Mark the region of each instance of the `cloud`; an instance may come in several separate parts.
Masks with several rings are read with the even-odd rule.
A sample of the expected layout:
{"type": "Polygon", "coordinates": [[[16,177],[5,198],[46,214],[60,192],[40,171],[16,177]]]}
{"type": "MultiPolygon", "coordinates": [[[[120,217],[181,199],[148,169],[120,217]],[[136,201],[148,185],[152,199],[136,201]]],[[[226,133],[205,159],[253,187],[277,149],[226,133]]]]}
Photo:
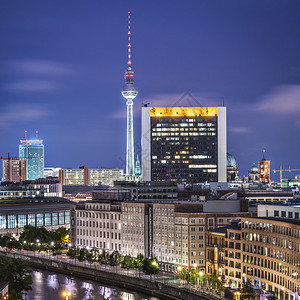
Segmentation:
{"type": "Polygon", "coordinates": [[[21,103],[17,103],[6,106],[0,109],[0,129],[5,128],[13,124],[21,122],[35,121],[51,115],[54,113],[52,111],[48,110],[42,106],[38,105],[25,104],[21,103]]]}
{"type": "Polygon", "coordinates": [[[4,62],[5,69],[12,73],[21,75],[30,76],[54,76],[69,75],[74,73],[74,71],[70,65],[63,63],[49,60],[27,59],[19,60],[9,60],[4,62]]]}
{"type": "Polygon", "coordinates": [[[251,132],[251,129],[247,127],[235,126],[234,127],[230,127],[229,130],[230,131],[236,133],[246,133],[251,132]]]}
{"type": "Polygon", "coordinates": [[[34,91],[40,92],[55,91],[59,89],[60,87],[58,84],[50,80],[29,79],[24,79],[15,82],[6,84],[5,88],[10,90],[23,91],[29,91],[36,92],[34,91]]]}
{"type": "Polygon", "coordinates": [[[257,107],[258,111],[271,113],[282,116],[299,116],[300,110],[300,85],[286,85],[284,86],[276,87],[267,95],[263,97],[257,107]]]}

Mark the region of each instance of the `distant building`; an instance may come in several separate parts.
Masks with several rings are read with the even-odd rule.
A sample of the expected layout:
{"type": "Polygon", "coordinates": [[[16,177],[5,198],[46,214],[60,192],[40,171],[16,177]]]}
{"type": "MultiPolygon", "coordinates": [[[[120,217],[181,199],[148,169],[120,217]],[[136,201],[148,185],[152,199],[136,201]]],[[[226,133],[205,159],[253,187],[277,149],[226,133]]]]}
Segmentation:
{"type": "Polygon", "coordinates": [[[248,179],[246,181],[254,183],[259,183],[260,181],[259,173],[258,168],[255,164],[254,162],[248,173],[248,179]]]}
{"type": "Polygon", "coordinates": [[[284,188],[289,188],[300,187],[300,176],[298,175],[299,176],[295,176],[295,178],[286,179],[282,179],[281,182],[281,187],[284,188]]]}
{"type": "Polygon", "coordinates": [[[61,170],[61,168],[47,167],[45,167],[44,170],[44,176],[45,178],[50,177],[57,177],[58,179],[59,175],[59,170],[61,170]]]}
{"type": "Polygon", "coordinates": [[[258,167],[259,179],[260,183],[265,184],[271,183],[270,182],[270,161],[265,159],[264,154],[263,157],[261,161],[258,161],[258,167]]]}
{"type": "Polygon", "coordinates": [[[15,182],[13,183],[24,181],[26,180],[27,173],[26,166],[26,162],[25,160],[13,159],[6,159],[8,160],[3,160],[2,165],[3,181],[6,182],[15,182]]]}
{"type": "Polygon", "coordinates": [[[227,153],[227,181],[230,182],[238,181],[239,179],[239,170],[238,165],[235,159],[231,154],[227,153]]]}
{"type": "Polygon", "coordinates": [[[122,169],[90,169],[86,166],[83,166],[78,169],[63,169],[59,170],[59,180],[62,185],[77,185],[94,186],[105,185],[109,186],[113,186],[114,181],[120,181],[124,180],[124,174],[122,169]]]}
{"type": "Polygon", "coordinates": [[[46,197],[44,198],[53,197],[62,197],[62,188],[61,184],[59,184],[57,180],[41,179],[30,181],[25,181],[21,183],[11,184],[2,184],[0,187],[0,199],[7,199],[30,198],[35,198],[46,197]]]}
{"type": "Polygon", "coordinates": [[[26,180],[33,180],[41,178],[44,178],[44,149],[43,140],[30,140],[26,139],[24,140],[20,140],[19,151],[19,159],[22,160],[26,160],[27,176],[26,180]]]}
{"type": "Polygon", "coordinates": [[[227,133],[226,126],[226,107],[142,107],[142,181],[164,181],[185,182],[190,183],[211,181],[218,182],[227,182],[226,160],[227,148],[226,137],[227,133]]]}

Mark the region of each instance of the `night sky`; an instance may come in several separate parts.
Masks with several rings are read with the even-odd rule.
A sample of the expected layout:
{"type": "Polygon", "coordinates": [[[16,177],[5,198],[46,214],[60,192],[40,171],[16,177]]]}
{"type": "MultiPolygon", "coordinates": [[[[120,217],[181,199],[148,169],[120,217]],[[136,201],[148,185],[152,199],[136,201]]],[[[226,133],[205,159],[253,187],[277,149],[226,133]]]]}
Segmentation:
{"type": "MultiPolygon", "coordinates": [[[[227,107],[228,129],[228,151],[236,158],[242,175],[246,175],[252,164],[262,158],[262,150],[266,149],[266,157],[271,160],[271,169],[282,167],[300,168],[299,150],[300,142],[300,1],[247,0],[143,1],[85,1],[63,0],[40,1],[2,0],[0,6],[0,156],[6,156],[8,152],[17,157],[19,140],[24,137],[24,129],[29,131],[28,137],[35,137],[36,129],[45,146],[45,167],[75,168],[84,165],[94,168],[103,167],[124,168],[126,144],[126,105],[121,93],[127,61],[127,12],[131,10],[132,36],[132,64],[139,93],[134,106],[136,153],[140,148],[140,109],[143,102],[155,106],[172,106],[187,92],[179,104],[185,106],[190,104],[208,106],[222,105],[223,96],[227,107]]],[[[285,173],[284,177],[292,177],[298,173],[285,173]]],[[[271,175],[272,179],[278,179],[278,175],[271,175]]]]}

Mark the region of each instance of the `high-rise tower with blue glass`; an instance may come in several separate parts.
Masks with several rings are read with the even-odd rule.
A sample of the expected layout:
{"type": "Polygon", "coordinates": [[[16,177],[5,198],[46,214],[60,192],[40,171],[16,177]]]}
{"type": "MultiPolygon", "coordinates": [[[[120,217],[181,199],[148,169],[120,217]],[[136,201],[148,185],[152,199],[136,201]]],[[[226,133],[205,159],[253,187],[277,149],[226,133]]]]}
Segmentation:
{"type": "Polygon", "coordinates": [[[44,176],[44,149],[43,140],[35,139],[29,140],[25,136],[25,140],[20,140],[19,151],[19,159],[21,160],[25,160],[26,162],[26,175],[27,173],[26,179],[29,180],[33,180],[41,178],[45,177],[44,176]]]}

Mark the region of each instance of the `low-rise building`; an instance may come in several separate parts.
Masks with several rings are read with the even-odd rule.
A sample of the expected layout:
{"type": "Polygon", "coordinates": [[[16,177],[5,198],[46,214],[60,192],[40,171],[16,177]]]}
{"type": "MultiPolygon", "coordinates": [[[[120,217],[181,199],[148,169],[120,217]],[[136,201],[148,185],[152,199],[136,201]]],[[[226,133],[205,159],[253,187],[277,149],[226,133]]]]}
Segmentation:
{"type": "Polygon", "coordinates": [[[19,235],[22,231],[25,225],[30,225],[40,227],[44,227],[48,230],[55,230],[62,226],[68,228],[70,225],[70,211],[71,203],[68,199],[53,197],[36,197],[34,198],[13,198],[0,200],[0,234],[5,234],[9,233],[19,235]]]}

